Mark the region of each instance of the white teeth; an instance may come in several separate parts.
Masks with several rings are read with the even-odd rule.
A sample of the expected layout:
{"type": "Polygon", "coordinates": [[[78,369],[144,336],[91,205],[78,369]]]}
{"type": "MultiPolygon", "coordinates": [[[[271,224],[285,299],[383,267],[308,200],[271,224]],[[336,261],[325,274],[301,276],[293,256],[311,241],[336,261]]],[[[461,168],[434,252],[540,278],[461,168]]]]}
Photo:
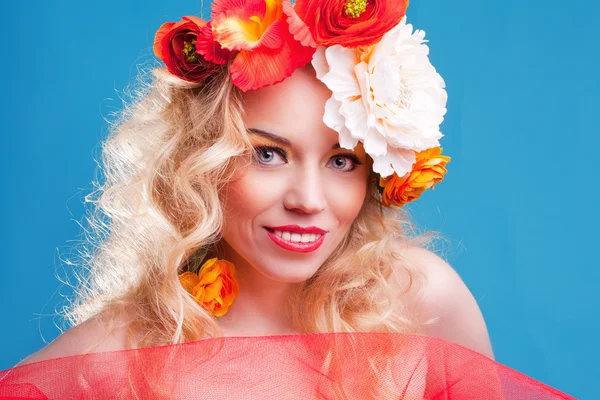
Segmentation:
{"type": "Polygon", "coordinates": [[[323,235],[321,234],[314,234],[304,233],[304,234],[288,232],[275,230],[274,233],[276,236],[288,241],[303,243],[313,242],[318,239],[323,235]]]}

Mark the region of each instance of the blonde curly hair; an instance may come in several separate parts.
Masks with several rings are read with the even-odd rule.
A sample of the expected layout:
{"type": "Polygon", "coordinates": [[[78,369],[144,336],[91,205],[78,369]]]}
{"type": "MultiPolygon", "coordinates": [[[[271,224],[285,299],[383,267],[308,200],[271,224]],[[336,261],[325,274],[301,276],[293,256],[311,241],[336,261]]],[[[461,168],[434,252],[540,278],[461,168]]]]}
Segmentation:
{"type": "MultiPolygon", "coordinates": [[[[129,327],[130,339],[134,347],[181,343],[207,337],[220,337],[222,333],[216,318],[196,304],[180,285],[177,275],[186,270],[195,271],[201,266],[208,252],[218,248],[223,225],[221,188],[240,170],[235,161],[253,151],[243,122],[244,106],[241,92],[231,83],[227,65],[204,82],[191,84],[174,77],[162,68],[152,68],[141,74],[132,101],[127,102],[110,129],[108,138],[103,142],[100,170],[104,182],[94,181],[94,190],[86,199],[91,205],[86,216],[86,236],[79,249],[83,271],[77,275],[74,294],[62,312],[70,325],[77,325],[90,318],[127,309],[134,317],[129,327]]],[[[435,232],[417,233],[405,209],[382,207],[375,174],[371,171],[366,200],[346,237],[311,278],[294,286],[289,297],[291,319],[298,330],[305,333],[370,331],[416,333],[420,329],[414,317],[401,307],[403,296],[411,290],[416,293],[424,284],[424,275],[401,255],[400,249],[407,246],[428,247],[436,236],[435,232]],[[401,289],[391,281],[394,275],[404,284],[401,289]]]]}

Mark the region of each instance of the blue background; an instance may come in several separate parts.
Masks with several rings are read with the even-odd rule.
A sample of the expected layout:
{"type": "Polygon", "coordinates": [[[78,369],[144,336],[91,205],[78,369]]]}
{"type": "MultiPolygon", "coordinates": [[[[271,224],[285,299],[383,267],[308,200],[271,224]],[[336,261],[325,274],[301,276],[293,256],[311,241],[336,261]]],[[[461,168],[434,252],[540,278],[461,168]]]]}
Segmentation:
{"type": "MultiPolygon", "coordinates": [[[[476,298],[486,319],[497,361],[580,398],[593,398],[599,374],[596,361],[600,354],[597,342],[600,274],[597,256],[598,193],[596,173],[599,130],[595,122],[600,108],[598,75],[600,27],[591,17],[600,11],[598,3],[548,0],[489,2],[473,1],[412,0],[408,13],[409,23],[427,32],[433,64],[446,80],[449,96],[447,120],[442,124],[444,153],[452,157],[446,180],[409,207],[422,227],[441,231],[449,240],[441,252],[464,279],[476,298]]],[[[3,220],[0,245],[4,259],[0,289],[2,316],[0,369],[8,368],[56,337],[63,322],[54,316],[69,290],[58,282],[68,274],[59,259],[69,256],[69,247],[79,238],[84,196],[90,191],[101,139],[106,136],[108,116],[121,108],[120,95],[129,82],[134,80],[138,64],[152,61],[151,45],[155,31],[163,22],[179,20],[180,16],[201,13],[197,1],[116,1],[88,2],[65,0],[49,2],[12,2],[1,26],[4,47],[1,68],[3,130],[0,163],[3,181],[0,212],[3,220]]],[[[209,1],[204,6],[205,19],[208,15],[209,1]]]]}

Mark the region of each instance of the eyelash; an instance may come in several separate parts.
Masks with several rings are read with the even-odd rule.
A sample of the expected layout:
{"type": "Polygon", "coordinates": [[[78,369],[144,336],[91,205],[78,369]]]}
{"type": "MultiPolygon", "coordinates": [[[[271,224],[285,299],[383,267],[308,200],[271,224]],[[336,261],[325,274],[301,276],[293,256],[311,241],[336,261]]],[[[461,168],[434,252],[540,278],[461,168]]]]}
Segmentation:
{"type": "Polygon", "coordinates": [[[285,150],[281,147],[275,145],[271,145],[269,146],[258,146],[254,148],[254,154],[255,156],[262,151],[266,151],[268,150],[273,151],[277,153],[287,162],[287,154],[285,150]]]}
{"type": "MultiPolygon", "coordinates": [[[[285,150],[281,147],[274,145],[267,146],[260,146],[254,147],[253,156],[254,160],[258,162],[259,164],[263,165],[265,164],[258,160],[256,155],[262,151],[273,151],[277,153],[287,162],[287,154],[285,150]]],[[[350,170],[342,172],[349,172],[354,170],[357,165],[361,165],[363,164],[356,155],[348,153],[344,153],[342,154],[338,154],[333,157],[345,157],[349,159],[354,163],[354,167],[350,170]]]]}

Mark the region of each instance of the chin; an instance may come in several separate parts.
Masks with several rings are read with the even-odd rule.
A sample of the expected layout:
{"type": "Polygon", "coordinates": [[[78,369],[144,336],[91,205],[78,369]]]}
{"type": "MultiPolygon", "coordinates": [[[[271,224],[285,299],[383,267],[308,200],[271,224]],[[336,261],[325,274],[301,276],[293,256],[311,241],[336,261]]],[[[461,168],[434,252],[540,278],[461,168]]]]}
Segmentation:
{"type": "Polygon", "coordinates": [[[255,267],[256,270],[265,276],[275,281],[285,283],[298,283],[303,282],[311,278],[318,270],[319,266],[306,265],[306,263],[295,265],[293,264],[295,263],[285,262],[286,267],[282,269],[281,267],[282,263],[274,263],[273,267],[263,265],[262,267],[258,268],[255,267]]]}

